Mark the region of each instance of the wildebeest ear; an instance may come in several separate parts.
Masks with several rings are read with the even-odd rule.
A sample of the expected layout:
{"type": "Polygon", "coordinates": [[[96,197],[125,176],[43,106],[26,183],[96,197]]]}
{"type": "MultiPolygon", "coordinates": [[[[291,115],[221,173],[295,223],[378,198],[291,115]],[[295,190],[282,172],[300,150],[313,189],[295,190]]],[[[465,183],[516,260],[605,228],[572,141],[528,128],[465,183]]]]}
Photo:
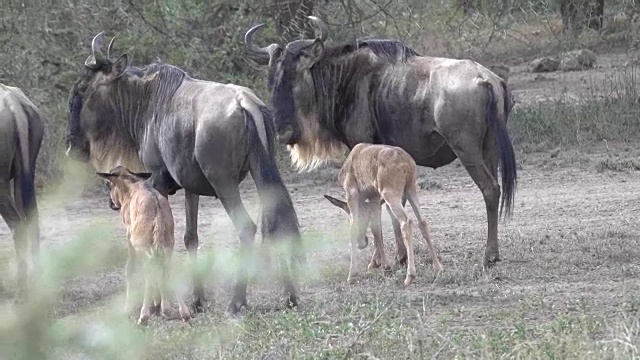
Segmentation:
{"type": "Polygon", "coordinates": [[[340,208],[346,212],[349,213],[349,209],[346,202],[340,200],[335,198],[328,195],[324,195],[325,198],[334,205],[340,208]]]}
{"type": "Polygon", "coordinates": [[[112,66],[110,75],[114,79],[118,78],[123,75],[128,66],[128,56],[125,52],[125,54],[123,54],[116,60],[112,66]]]}
{"type": "Polygon", "coordinates": [[[117,175],[114,174],[108,173],[106,173],[96,172],[97,175],[105,179],[109,180],[117,175]]]}
{"type": "Polygon", "coordinates": [[[308,48],[304,49],[304,54],[306,58],[305,61],[305,67],[310,67],[318,61],[322,55],[324,50],[324,46],[322,42],[317,38],[308,48]]]}
{"type": "Polygon", "coordinates": [[[135,176],[145,180],[150,178],[152,175],[151,173],[145,172],[142,172],[138,173],[133,173],[135,176]]]}

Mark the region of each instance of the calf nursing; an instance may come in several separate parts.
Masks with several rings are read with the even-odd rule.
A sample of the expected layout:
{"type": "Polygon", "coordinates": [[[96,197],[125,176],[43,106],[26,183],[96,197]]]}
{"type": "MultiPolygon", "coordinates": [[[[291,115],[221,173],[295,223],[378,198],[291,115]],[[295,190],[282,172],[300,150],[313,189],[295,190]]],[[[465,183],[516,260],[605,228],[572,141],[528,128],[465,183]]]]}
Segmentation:
{"type": "Polygon", "coordinates": [[[384,252],[381,223],[381,203],[387,202],[393,216],[400,222],[403,241],[407,251],[407,273],[404,284],[409,285],[416,276],[412,236],[412,222],[407,216],[403,208],[403,203],[408,200],[418,221],[418,226],[431,256],[433,268],[436,273],[441,271],[442,267],[430,238],[427,224],[420,214],[419,209],[416,179],[416,164],[412,157],[404,150],[394,146],[360,143],[351,150],[340,172],[338,179],[346,193],[346,203],[327,195],[324,196],[333,204],[341,208],[349,214],[350,225],[351,259],[348,282],[352,283],[354,272],[354,254],[356,245],[362,250],[369,244],[365,232],[370,221],[374,240],[374,253],[368,267],[369,269],[381,266],[386,269],[390,268],[390,263],[384,252]]]}
{"type": "MultiPolygon", "coordinates": [[[[133,276],[139,263],[143,264],[144,278],[144,297],[138,320],[138,324],[146,324],[151,312],[151,307],[158,290],[160,297],[160,305],[163,315],[169,316],[171,308],[168,302],[169,296],[167,285],[170,261],[174,245],[174,222],[168,199],[162,196],[145,181],[152,174],[146,173],[134,173],[122,166],[118,166],[109,173],[96,173],[108,181],[110,192],[110,208],[119,211],[126,229],[128,241],[128,257],[125,270],[126,274],[126,299],[125,312],[130,315],[132,307],[133,276]]],[[[176,295],[181,318],[186,322],[190,317],[190,312],[182,298],[176,295]]]]}

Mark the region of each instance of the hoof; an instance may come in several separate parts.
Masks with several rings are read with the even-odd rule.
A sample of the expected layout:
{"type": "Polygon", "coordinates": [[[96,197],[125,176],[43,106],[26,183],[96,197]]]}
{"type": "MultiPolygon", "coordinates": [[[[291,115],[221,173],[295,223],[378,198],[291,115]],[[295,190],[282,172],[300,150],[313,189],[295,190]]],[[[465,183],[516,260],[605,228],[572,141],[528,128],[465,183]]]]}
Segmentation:
{"type": "Polygon", "coordinates": [[[147,326],[148,324],[148,317],[140,317],[137,322],[138,325],[143,326],[147,326]]]}
{"type": "Polygon", "coordinates": [[[161,304],[157,303],[159,304],[156,304],[152,305],[150,309],[151,315],[158,315],[162,314],[161,308],[161,304]]]}
{"type": "Polygon", "coordinates": [[[180,318],[181,318],[183,322],[189,322],[191,319],[193,315],[189,312],[188,311],[186,312],[181,312],[180,314],[180,318]]]}
{"type": "Polygon", "coordinates": [[[244,301],[240,301],[233,300],[228,307],[228,312],[233,315],[237,315],[241,310],[242,308],[247,306],[246,300],[244,301]]]}
{"type": "Polygon", "coordinates": [[[290,295],[287,300],[286,302],[286,306],[288,309],[292,309],[298,307],[298,300],[297,296],[291,295],[290,295]]]}
{"type": "Polygon", "coordinates": [[[376,269],[377,268],[381,266],[381,264],[376,261],[372,262],[370,262],[368,266],[368,270],[376,269]]]}
{"type": "Polygon", "coordinates": [[[485,257],[483,265],[483,269],[487,269],[492,267],[496,265],[497,263],[497,262],[501,261],[500,257],[497,255],[495,256],[489,257],[485,257]]]}
{"type": "Polygon", "coordinates": [[[191,307],[191,312],[194,313],[204,313],[205,311],[205,309],[200,299],[196,299],[192,302],[191,307]]]}
{"type": "Polygon", "coordinates": [[[404,282],[404,286],[408,286],[412,283],[415,278],[415,275],[407,275],[407,276],[404,282]]]}
{"type": "Polygon", "coordinates": [[[396,257],[395,261],[395,265],[403,265],[403,266],[407,264],[407,257],[406,255],[402,257],[396,257]]]}

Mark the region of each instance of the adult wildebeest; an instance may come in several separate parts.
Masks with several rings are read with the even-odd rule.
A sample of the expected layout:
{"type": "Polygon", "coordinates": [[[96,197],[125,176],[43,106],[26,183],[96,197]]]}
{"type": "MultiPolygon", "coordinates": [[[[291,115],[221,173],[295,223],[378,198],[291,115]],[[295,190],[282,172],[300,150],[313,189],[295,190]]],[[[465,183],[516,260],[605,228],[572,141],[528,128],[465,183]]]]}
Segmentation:
{"type": "MultiPolygon", "coordinates": [[[[241,244],[240,257],[245,259],[252,248],[256,227],[241,201],[239,185],[249,171],[256,184],[262,206],[261,217],[263,239],[287,239],[291,241],[291,258],[298,258],[301,241],[297,216],[287,190],[276,166],[274,155],[275,132],[272,117],[267,107],[249,88],[194,79],[175,66],[155,62],[143,68],[130,67],[127,54],[122,55],[113,62],[109,57],[112,41],[105,56],[101,50],[104,36],[102,32],[93,38],[92,53],[84,63],[84,73],[76,82],[70,92],[68,138],[69,152],[90,162],[98,172],[105,172],[118,165],[122,165],[135,172],[144,171],[153,173],[149,180],[165,197],[181,189],[185,189],[186,227],[184,242],[192,258],[196,257],[198,243],[197,230],[198,195],[218,196],[238,232],[241,244]]],[[[246,271],[242,264],[238,270],[234,293],[229,309],[234,314],[246,303],[246,271]]],[[[298,304],[290,267],[284,261],[280,264],[289,307],[298,304]]],[[[201,312],[204,295],[201,280],[194,276],[194,309],[201,312]]]]}
{"type": "MultiPolygon", "coordinates": [[[[350,148],[361,142],[389,144],[402,147],[413,157],[418,165],[436,168],[447,165],[458,157],[484,196],[487,211],[488,233],[484,264],[488,266],[500,260],[497,236],[498,208],[510,216],[517,180],[515,155],[506,127],[507,118],[511,108],[511,96],[505,81],[475,61],[422,56],[400,41],[381,39],[362,39],[342,44],[325,44],[328,34],[326,25],[316,17],[309,18],[322,31],[319,38],[292,41],[284,46],[277,43],[261,48],[253,44],[252,37],[264,24],[256,25],[245,33],[245,42],[252,56],[259,64],[268,65],[268,85],[271,89],[277,132],[281,141],[287,144],[294,164],[301,170],[310,169],[342,153],[343,146],[350,148]],[[500,163],[502,172],[502,203],[497,171],[500,163]]],[[[402,262],[406,255],[398,222],[394,218],[393,225],[399,252],[396,259],[402,262]]]]}
{"type": "Polygon", "coordinates": [[[0,83],[0,214],[7,224],[13,234],[17,258],[17,287],[19,295],[26,292],[29,282],[29,271],[33,274],[37,264],[37,258],[39,251],[39,226],[38,213],[34,182],[36,162],[42,142],[46,120],[44,115],[23,92],[20,88],[8,86],[0,83]],[[11,194],[10,183],[13,179],[13,200],[11,194]]]}

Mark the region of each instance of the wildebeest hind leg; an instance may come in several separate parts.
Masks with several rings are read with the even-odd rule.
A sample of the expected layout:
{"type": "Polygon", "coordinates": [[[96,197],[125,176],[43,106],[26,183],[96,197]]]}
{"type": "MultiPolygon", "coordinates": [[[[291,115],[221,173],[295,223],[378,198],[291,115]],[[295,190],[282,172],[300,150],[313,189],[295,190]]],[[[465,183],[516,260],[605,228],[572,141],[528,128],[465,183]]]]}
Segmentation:
{"type": "Polygon", "coordinates": [[[238,184],[228,180],[228,182],[219,183],[213,182],[213,185],[221,202],[234,225],[240,239],[240,247],[236,283],[234,287],[234,292],[233,297],[228,309],[230,313],[235,314],[239,312],[243,306],[247,305],[246,297],[247,281],[247,265],[251,260],[254,239],[256,231],[256,226],[247,212],[241,200],[238,184]]]}
{"type": "Polygon", "coordinates": [[[470,139],[463,139],[452,143],[459,144],[458,148],[452,147],[454,151],[477,186],[482,192],[485,202],[487,214],[487,240],[483,264],[484,268],[490,267],[500,260],[497,234],[498,214],[498,210],[500,195],[500,188],[497,179],[486,165],[482,151],[480,151],[480,144],[475,145],[470,139]]]}
{"type": "MultiPolygon", "coordinates": [[[[197,261],[197,253],[199,242],[197,231],[197,226],[199,199],[198,195],[185,191],[185,204],[186,226],[184,237],[184,243],[193,264],[197,261]]],[[[201,273],[194,269],[192,280],[193,284],[193,297],[192,308],[193,312],[204,312],[204,308],[203,304],[205,300],[201,273]]]]}

